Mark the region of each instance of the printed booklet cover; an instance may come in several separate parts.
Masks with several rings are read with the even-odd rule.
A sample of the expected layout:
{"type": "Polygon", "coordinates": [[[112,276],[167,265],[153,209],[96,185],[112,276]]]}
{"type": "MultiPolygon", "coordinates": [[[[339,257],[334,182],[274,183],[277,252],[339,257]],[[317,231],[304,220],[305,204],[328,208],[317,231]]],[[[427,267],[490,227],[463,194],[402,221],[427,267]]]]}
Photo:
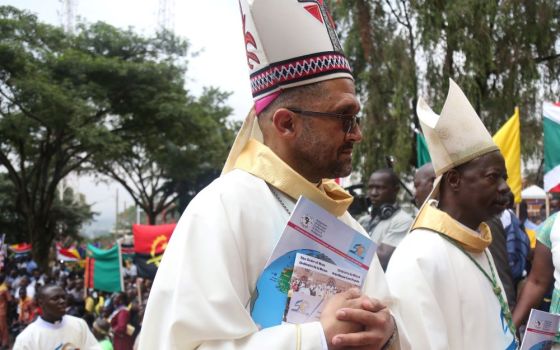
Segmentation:
{"type": "MultiPolygon", "coordinates": [[[[263,329],[281,324],[285,318],[293,321],[302,319],[289,314],[289,308],[294,299],[294,289],[288,302],[288,294],[292,288],[294,268],[298,254],[300,255],[298,262],[300,268],[306,264],[306,268],[311,272],[310,266],[315,266],[313,272],[318,278],[323,279],[330,274],[335,277],[335,281],[326,281],[326,289],[339,288],[349,288],[346,282],[353,280],[354,285],[361,287],[377,248],[376,244],[368,237],[350,227],[308,199],[300,197],[281,236],[256,284],[256,290],[251,301],[251,315],[254,321],[263,329]],[[318,271],[322,272],[323,276],[319,276],[318,271]],[[320,262],[328,263],[322,266],[320,262]]],[[[304,306],[315,315],[309,314],[309,322],[319,315],[322,305],[321,298],[314,298],[304,306]]],[[[304,319],[308,316],[300,316],[304,319]]]]}
{"type": "Polygon", "coordinates": [[[532,309],[529,318],[521,346],[521,350],[542,350],[551,349],[554,342],[555,337],[557,333],[560,321],[560,315],[557,315],[534,309],[532,309]]]}
{"type": "Polygon", "coordinates": [[[345,291],[353,287],[361,287],[365,276],[365,272],[354,269],[346,269],[310,256],[297,253],[290,285],[291,286],[288,296],[287,306],[284,317],[285,322],[297,324],[308,322],[317,321],[320,319],[321,312],[328,298],[334,295],[345,291]]]}

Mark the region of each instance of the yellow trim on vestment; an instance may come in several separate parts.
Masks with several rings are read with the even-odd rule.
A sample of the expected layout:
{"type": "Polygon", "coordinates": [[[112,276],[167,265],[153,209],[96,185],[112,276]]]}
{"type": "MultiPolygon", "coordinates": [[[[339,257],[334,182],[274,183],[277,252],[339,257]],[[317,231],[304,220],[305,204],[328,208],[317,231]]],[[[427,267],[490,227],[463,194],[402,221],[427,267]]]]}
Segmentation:
{"type": "Polygon", "coordinates": [[[276,188],[297,201],[300,195],[301,195],[312,201],[337,217],[342,216],[347,210],[354,198],[333,180],[323,180],[319,186],[310,182],[294,170],[282,160],[271,150],[265,145],[259,142],[254,139],[250,139],[236,159],[234,167],[248,172],[262,179],[272,186],[276,188]]]}
{"type": "Polygon", "coordinates": [[[479,232],[473,230],[454,219],[448,214],[435,207],[437,201],[431,200],[422,207],[411,230],[418,229],[428,229],[445,235],[456,241],[466,250],[472,252],[479,253],[489,246],[492,241],[492,237],[490,229],[486,223],[482,222],[479,228],[479,232]]]}
{"type": "Polygon", "coordinates": [[[301,350],[301,328],[300,324],[296,324],[296,350],[301,350]]]}

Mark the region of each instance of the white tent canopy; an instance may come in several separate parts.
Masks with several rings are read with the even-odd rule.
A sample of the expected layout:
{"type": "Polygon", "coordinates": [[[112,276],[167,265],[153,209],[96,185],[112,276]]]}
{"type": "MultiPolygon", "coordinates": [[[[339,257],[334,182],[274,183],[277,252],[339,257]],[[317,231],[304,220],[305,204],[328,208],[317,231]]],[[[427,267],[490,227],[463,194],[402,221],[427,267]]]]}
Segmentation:
{"type": "Polygon", "coordinates": [[[546,193],[543,189],[538,186],[534,185],[533,185],[524,189],[521,194],[522,199],[540,199],[544,200],[548,197],[546,193]]]}

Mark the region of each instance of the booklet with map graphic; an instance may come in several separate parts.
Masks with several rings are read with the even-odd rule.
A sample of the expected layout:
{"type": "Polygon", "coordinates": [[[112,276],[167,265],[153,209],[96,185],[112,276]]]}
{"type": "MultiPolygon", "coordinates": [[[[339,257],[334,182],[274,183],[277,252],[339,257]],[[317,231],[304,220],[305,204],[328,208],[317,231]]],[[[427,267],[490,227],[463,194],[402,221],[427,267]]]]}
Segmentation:
{"type": "Polygon", "coordinates": [[[560,324],[560,315],[553,314],[540,310],[532,309],[529,318],[520,350],[540,350],[551,349],[560,324]]]}
{"type": "Polygon", "coordinates": [[[325,301],[320,302],[320,298],[314,298],[305,304],[305,309],[314,313],[296,316],[297,308],[293,305],[293,314],[289,313],[291,303],[295,303],[294,292],[310,290],[308,295],[321,293],[325,296],[336,288],[351,288],[346,284],[351,280],[355,286],[361,287],[377,248],[376,244],[368,237],[353,229],[319,206],[304,197],[300,197],[277,244],[257,281],[256,290],[251,301],[251,317],[262,329],[278,325],[284,322],[298,323],[302,320],[308,322],[314,320],[320,312],[325,301]],[[313,280],[296,286],[292,277],[297,258],[299,270],[306,269],[322,282],[317,285],[313,280]]]}
{"type": "Polygon", "coordinates": [[[365,276],[361,271],[343,268],[322,260],[303,254],[297,253],[290,284],[291,287],[288,296],[284,318],[285,322],[297,324],[308,322],[316,321],[320,320],[321,312],[328,298],[337,294],[345,291],[353,287],[361,287],[365,276]]]}

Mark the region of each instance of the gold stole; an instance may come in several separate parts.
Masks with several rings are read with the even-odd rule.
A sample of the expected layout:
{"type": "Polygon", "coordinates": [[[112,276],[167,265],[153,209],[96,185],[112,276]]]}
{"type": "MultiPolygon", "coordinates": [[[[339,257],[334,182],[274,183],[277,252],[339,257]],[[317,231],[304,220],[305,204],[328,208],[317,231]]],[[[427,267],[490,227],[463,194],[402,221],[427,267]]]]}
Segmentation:
{"type": "Polygon", "coordinates": [[[324,180],[318,185],[311,183],[290,167],[265,145],[251,138],[241,152],[236,161],[234,167],[245,171],[264,180],[270,185],[281,191],[295,200],[301,195],[312,201],[326,210],[336,217],[342,216],[347,210],[354,198],[333,180],[324,180]]]}
{"type": "Polygon", "coordinates": [[[444,235],[459,243],[465,250],[475,253],[480,253],[489,246],[492,241],[491,231],[487,224],[482,222],[477,232],[460,223],[444,212],[435,207],[435,201],[431,201],[426,203],[418,214],[417,218],[411,230],[418,229],[427,229],[444,235]]]}

